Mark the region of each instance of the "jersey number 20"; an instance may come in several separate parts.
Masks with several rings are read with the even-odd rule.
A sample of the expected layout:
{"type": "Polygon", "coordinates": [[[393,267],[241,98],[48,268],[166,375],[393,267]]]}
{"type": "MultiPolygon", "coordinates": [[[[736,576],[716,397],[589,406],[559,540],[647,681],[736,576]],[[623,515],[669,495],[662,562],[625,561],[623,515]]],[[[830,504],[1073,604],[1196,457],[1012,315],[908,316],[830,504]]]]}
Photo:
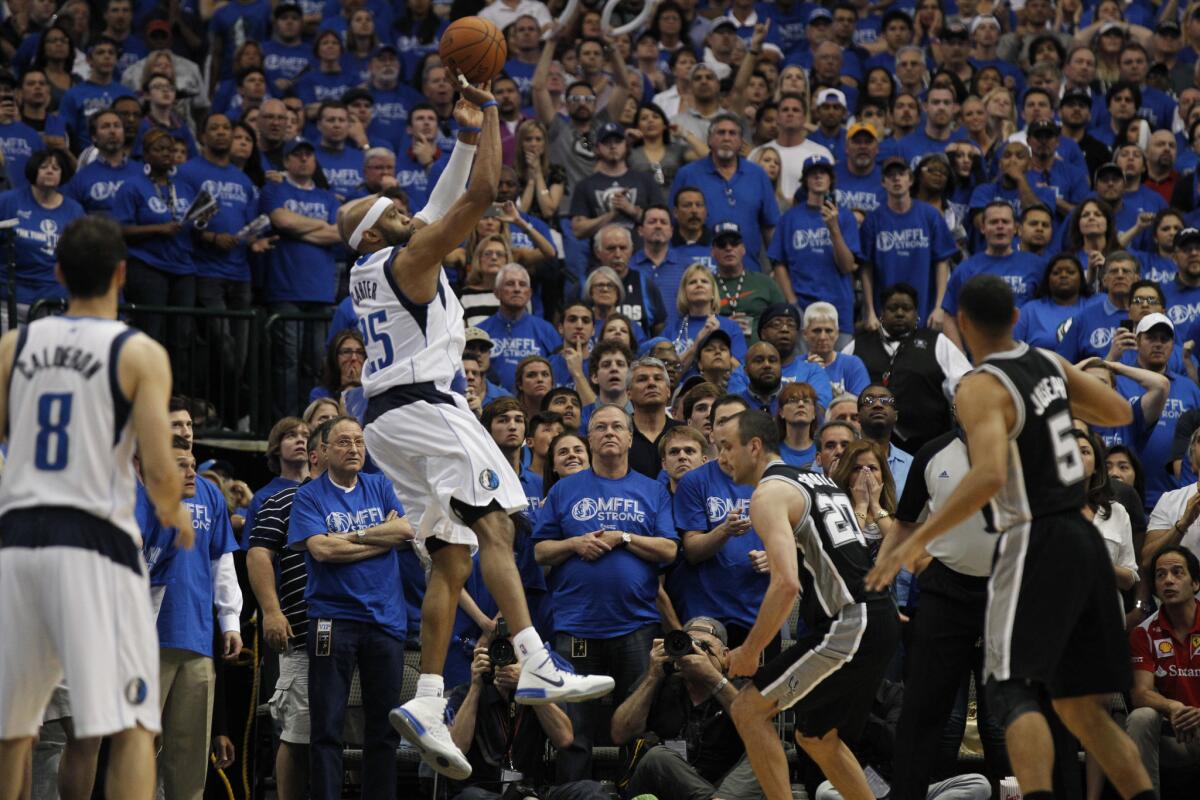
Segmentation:
{"type": "Polygon", "coordinates": [[[38,431],[35,444],[35,465],[40,471],[59,471],[66,468],[68,459],[68,427],[71,417],[73,396],[69,393],[46,393],[39,398],[37,413],[38,431]]]}

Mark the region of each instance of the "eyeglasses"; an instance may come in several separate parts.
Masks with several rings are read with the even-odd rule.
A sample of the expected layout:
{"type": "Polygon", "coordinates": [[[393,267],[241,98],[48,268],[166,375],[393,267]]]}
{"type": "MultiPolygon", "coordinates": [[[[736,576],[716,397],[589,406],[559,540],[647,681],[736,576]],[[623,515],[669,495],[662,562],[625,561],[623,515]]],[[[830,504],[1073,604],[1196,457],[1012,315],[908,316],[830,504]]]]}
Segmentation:
{"type": "Polygon", "coordinates": [[[362,359],[365,359],[366,355],[366,350],[359,348],[350,348],[341,348],[336,351],[336,355],[340,358],[355,357],[362,359]]]}
{"type": "Polygon", "coordinates": [[[860,398],[858,403],[860,407],[869,407],[877,404],[884,406],[894,406],[896,402],[895,396],[865,396],[860,398]]]}
{"type": "Polygon", "coordinates": [[[734,248],[742,244],[741,239],[722,239],[713,241],[713,246],[719,249],[734,248]]]}
{"type": "Polygon", "coordinates": [[[349,438],[351,437],[341,437],[330,443],[340,449],[348,449],[352,447],[361,450],[365,450],[365,441],[363,437],[349,438]]]}
{"type": "Polygon", "coordinates": [[[763,327],[764,329],[783,330],[796,330],[798,327],[794,320],[788,317],[777,317],[767,322],[763,327]]]}
{"type": "Polygon", "coordinates": [[[597,99],[595,95],[573,95],[568,98],[568,102],[571,103],[593,105],[596,103],[597,99]]]}
{"type": "Polygon", "coordinates": [[[1136,296],[1130,299],[1131,305],[1144,306],[1161,306],[1162,302],[1157,297],[1151,296],[1136,296]]]}

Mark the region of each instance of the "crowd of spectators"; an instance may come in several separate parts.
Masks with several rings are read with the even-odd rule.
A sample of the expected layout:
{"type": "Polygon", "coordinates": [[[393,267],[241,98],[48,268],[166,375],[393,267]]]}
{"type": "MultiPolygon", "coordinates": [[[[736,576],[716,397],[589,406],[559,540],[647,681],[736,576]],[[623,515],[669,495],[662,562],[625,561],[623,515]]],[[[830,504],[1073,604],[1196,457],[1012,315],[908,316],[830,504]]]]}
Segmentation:
{"type": "MultiPolygon", "coordinates": [[[[137,306],[131,320],[169,348],[177,388],[205,398],[215,428],[242,383],[212,390],[211,373],[241,375],[248,361],[248,322],[233,313],[259,307],[286,320],[271,329],[268,461],[277,478],[254,492],[220,466],[195,477],[191,402],[173,404],[178,461],[189,485],[198,546],[176,555],[142,508],[163,653],[165,797],[200,797],[211,744],[221,765],[240,756],[216,707],[222,662],[241,653],[238,616],[254,605],[280,678],[269,703],[277,724],[276,781],[280,797],[337,797],[342,780],[343,715],[355,664],[366,710],[362,773],[373,797],[395,783],[397,738],[381,717],[401,692],[404,644],[417,642],[424,574],[408,543],[414,525],[375,473],[353,413],[372,325],[354,317],[337,211],[345,201],[381,192],[408,214],[420,210],[455,144],[455,80],[436,52],[448,20],[477,13],[502,28],[509,57],[490,87],[499,105],[505,163],[495,204],[443,266],[467,313],[467,398],[520,476],[531,506],[518,527],[516,553],[539,633],[579,670],[616,677],[614,697],[570,708],[513,706],[514,669],[496,656],[505,631],[478,573],[466,584],[447,666],[454,735],[476,772],[449,794],[480,799],[524,783],[562,799],[605,796],[592,760],[595,746],[630,745],[622,789],[670,797],[754,798],[756,789],[728,715],[727,651],[745,639],[766,585],[766,557],[747,517],[750,487],[736,486],[713,459],[712,428],[743,407],[776,417],[785,462],[827,472],[847,493],[871,543],[935,509],[966,468],[953,420],[956,383],[972,367],[955,325],[958,286],[980,272],[1003,277],[1020,305],[1019,341],[1056,351],[1112,385],[1136,411],[1129,427],[1073,431],[1088,463],[1089,514],[1109,546],[1130,629],[1136,680],[1130,696],[1115,700],[1157,781],[1160,767],[1200,766],[1200,493],[1200,399],[1195,342],[1200,333],[1200,3],[1096,0],[675,1],[618,3],[609,21],[600,3],[524,0],[339,0],[191,2],[9,0],[0,11],[0,152],[4,168],[0,220],[12,220],[12,265],[0,288],[5,326],[26,320],[34,304],[65,297],[53,271],[59,232],[81,214],[112,214],[130,246],[124,299],[137,306]],[[662,636],[682,628],[695,643],[691,654],[669,656],[662,636]]],[[[1007,772],[1003,738],[981,708],[986,779],[952,781],[974,672],[992,538],[982,515],[894,588],[909,631],[857,753],[900,796],[987,796],[1007,772]]],[[[67,785],[87,761],[68,746],[59,770],[67,785]]],[[[820,620],[800,620],[768,649],[772,653],[820,620]]],[[[797,779],[823,798],[819,777],[800,764],[797,779]]]]}

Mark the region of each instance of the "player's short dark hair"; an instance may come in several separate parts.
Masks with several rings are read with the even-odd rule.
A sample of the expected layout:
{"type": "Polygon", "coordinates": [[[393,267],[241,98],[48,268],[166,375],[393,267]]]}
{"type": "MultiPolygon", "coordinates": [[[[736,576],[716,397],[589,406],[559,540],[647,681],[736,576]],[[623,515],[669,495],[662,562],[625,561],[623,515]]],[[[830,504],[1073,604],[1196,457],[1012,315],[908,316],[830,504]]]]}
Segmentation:
{"type": "Polygon", "coordinates": [[[958,297],[959,308],[971,321],[987,334],[994,336],[1003,334],[1011,329],[1015,305],[1011,289],[1003,279],[989,274],[979,274],[968,280],[960,291],[958,297]]]}
{"type": "Polygon", "coordinates": [[[759,438],[765,450],[770,453],[778,453],[780,440],[777,426],[771,416],[766,412],[747,409],[733,418],[737,421],[740,444],[747,445],[752,439],[759,438]]]}
{"type": "Polygon", "coordinates": [[[68,224],[59,240],[56,252],[56,258],[69,294],[73,297],[92,298],[104,295],[109,289],[118,264],[126,259],[127,251],[120,225],[108,216],[88,215],[76,219],[68,224]]]}
{"type": "Polygon", "coordinates": [[[1200,580],[1200,559],[1188,548],[1180,544],[1165,546],[1156,551],[1152,557],[1149,566],[1150,575],[1152,580],[1158,562],[1163,556],[1173,553],[1179,554],[1185,560],[1190,578],[1194,581],[1200,580]]]}
{"type": "Polygon", "coordinates": [[[171,445],[172,449],[181,450],[190,452],[192,448],[190,444],[186,438],[180,435],[172,435],[171,445]]]}
{"type": "Polygon", "coordinates": [[[751,406],[747,400],[739,395],[731,394],[725,394],[716,398],[710,407],[709,416],[710,425],[715,426],[717,423],[716,413],[718,408],[723,405],[734,404],[741,405],[744,410],[751,410],[751,406]]]}
{"type": "MultiPolygon", "coordinates": [[[[280,453],[283,438],[301,427],[308,427],[302,418],[294,416],[286,416],[277,421],[271,429],[268,436],[266,454],[269,469],[277,476],[281,471],[280,453]]],[[[338,417],[339,420],[345,417],[338,417]]]]}
{"type": "Polygon", "coordinates": [[[524,418],[524,410],[520,402],[511,396],[503,396],[493,400],[482,409],[481,422],[485,429],[490,433],[491,425],[495,418],[512,411],[521,412],[524,418]]]}
{"type": "Polygon", "coordinates": [[[556,424],[565,426],[562,415],[557,412],[542,410],[527,419],[527,437],[531,437],[536,434],[538,428],[545,426],[551,426],[556,424]]]}

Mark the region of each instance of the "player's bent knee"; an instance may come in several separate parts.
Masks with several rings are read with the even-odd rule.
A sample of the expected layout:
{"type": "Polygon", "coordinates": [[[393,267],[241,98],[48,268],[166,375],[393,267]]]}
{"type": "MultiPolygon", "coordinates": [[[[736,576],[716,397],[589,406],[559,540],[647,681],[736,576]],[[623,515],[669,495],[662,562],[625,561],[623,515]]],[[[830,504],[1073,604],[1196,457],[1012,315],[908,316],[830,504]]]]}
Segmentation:
{"type": "Polygon", "coordinates": [[[1003,728],[1007,728],[1018,718],[1027,713],[1041,713],[1041,707],[1039,693],[1036,687],[1024,680],[1011,679],[1003,681],[989,681],[986,687],[987,698],[991,712],[1000,722],[1003,728]]]}
{"type": "Polygon", "coordinates": [[[730,706],[730,712],[736,725],[754,721],[768,716],[772,705],[753,685],[744,688],[736,695],[730,706]]]}

